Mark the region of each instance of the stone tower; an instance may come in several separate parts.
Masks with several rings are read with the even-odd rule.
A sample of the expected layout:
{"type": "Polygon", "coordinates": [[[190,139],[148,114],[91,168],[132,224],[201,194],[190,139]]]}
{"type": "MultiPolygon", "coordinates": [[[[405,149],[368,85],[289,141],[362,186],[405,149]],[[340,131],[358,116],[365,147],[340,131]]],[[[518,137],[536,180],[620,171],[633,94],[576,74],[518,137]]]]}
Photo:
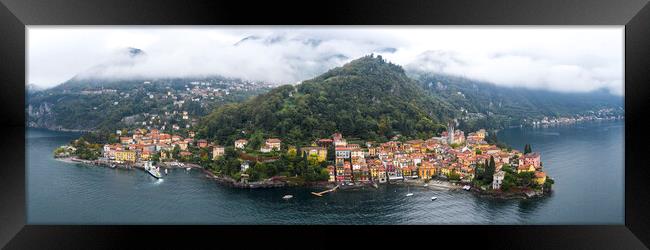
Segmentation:
{"type": "Polygon", "coordinates": [[[448,125],[448,130],[447,128],[448,134],[448,143],[450,144],[454,143],[454,133],[455,135],[454,127],[452,122],[449,122],[448,125]]]}

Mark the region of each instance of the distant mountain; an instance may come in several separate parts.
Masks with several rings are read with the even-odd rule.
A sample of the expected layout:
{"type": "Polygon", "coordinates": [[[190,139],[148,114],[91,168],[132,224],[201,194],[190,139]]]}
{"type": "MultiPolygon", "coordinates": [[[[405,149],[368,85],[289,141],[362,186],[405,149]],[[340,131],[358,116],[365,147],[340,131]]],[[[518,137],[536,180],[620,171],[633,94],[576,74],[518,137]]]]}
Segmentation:
{"type": "Polygon", "coordinates": [[[540,119],[544,117],[564,117],[573,116],[578,114],[585,115],[592,111],[603,109],[616,109],[622,116],[624,98],[610,93],[606,90],[600,90],[587,93],[564,93],[545,90],[521,88],[502,87],[491,83],[445,74],[416,71],[409,71],[409,75],[418,81],[429,94],[445,100],[459,110],[463,110],[463,114],[458,118],[465,118],[466,124],[469,128],[488,127],[500,128],[510,126],[517,126],[531,119],[540,119]]]}
{"type": "Polygon", "coordinates": [[[30,94],[35,93],[40,91],[45,90],[45,88],[37,85],[35,84],[27,84],[26,87],[27,94],[30,94]]]}
{"type": "Polygon", "coordinates": [[[384,140],[400,134],[405,137],[428,138],[442,131],[447,120],[454,116],[455,112],[452,106],[442,100],[426,94],[416,81],[408,77],[400,66],[385,61],[379,56],[370,55],[358,59],[294,86],[288,85],[280,87],[242,103],[227,105],[219,108],[203,119],[199,132],[204,136],[215,139],[222,143],[229,143],[240,137],[252,134],[279,137],[294,143],[303,143],[317,138],[326,137],[335,132],[340,132],[347,136],[371,140],[384,140]]]}

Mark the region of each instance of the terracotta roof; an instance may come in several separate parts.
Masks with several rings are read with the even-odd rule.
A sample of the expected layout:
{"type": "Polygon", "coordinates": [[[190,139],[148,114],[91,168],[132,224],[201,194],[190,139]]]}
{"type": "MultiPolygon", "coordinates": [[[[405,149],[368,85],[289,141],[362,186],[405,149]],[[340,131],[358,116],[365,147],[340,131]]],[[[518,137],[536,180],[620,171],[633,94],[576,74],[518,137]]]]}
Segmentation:
{"type": "Polygon", "coordinates": [[[276,138],[269,138],[271,139],[267,139],[266,142],[269,143],[281,143],[281,140],[276,138]]]}
{"type": "Polygon", "coordinates": [[[525,170],[529,169],[531,165],[519,165],[517,169],[521,170],[525,170]]]}

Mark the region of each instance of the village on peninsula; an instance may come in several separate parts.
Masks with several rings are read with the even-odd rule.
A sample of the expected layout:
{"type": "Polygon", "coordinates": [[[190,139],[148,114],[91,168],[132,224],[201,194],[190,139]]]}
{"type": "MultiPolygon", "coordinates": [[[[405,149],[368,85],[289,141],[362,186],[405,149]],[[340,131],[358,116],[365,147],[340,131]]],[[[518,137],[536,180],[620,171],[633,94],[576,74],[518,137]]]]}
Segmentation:
{"type": "Polygon", "coordinates": [[[235,187],[252,188],[300,185],[318,185],[339,188],[374,186],[385,183],[396,184],[412,184],[451,189],[471,190],[479,194],[504,198],[529,198],[550,193],[553,181],[544,171],[540,153],[532,152],[531,145],[525,145],[524,152],[488,142],[488,132],[483,129],[466,134],[462,131],[454,128],[453,123],[449,123],[447,129],[439,136],[424,140],[401,140],[397,138],[381,143],[370,141],[347,141],[341,133],[335,133],[329,138],[317,139],[308,146],[299,147],[283,144],[280,138],[266,138],[255,145],[247,139],[237,139],[231,147],[196,138],[195,132],[189,130],[186,137],[179,135],[161,132],[157,129],[118,130],[113,136],[119,142],[101,145],[89,143],[82,138],[75,140],[70,144],[57,148],[54,153],[55,158],[65,161],[124,168],[143,168],[157,178],[163,178],[160,168],[185,168],[189,171],[194,168],[204,171],[206,176],[235,187]],[[255,168],[281,160],[294,159],[293,163],[316,169],[311,178],[299,178],[300,171],[284,172],[273,176],[255,173],[255,168]],[[235,168],[228,171],[222,166],[237,164],[235,168]]]}

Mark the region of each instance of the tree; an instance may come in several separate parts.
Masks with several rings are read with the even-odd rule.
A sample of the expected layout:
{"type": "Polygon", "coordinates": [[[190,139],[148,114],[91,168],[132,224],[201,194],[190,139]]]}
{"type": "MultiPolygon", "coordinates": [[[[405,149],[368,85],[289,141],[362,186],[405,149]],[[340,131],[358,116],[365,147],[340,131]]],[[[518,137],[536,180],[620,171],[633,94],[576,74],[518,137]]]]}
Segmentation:
{"type": "Polygon", "coordinates": [[[178,160],[180,156],[180,147],[177,145],[176,144],[172,150],[172,158],[173,158],[178,160]]]}
{"type": "Polygon", "coordinates": [[[495,170],[496,167],[495,162],[493,156],[491,156],[488,164],[487,164],[484,176],[487,183],[491,183],[493,179],[493,177],[495,170]]]}
{"type": "Polygon", "coordinates": [[[480,163],[477,163],[475,167],[475,178],[473,178],[477,181],[482,181],[484,177],[484,164],[480,163]]]}
{"type": "Polygon", "coordinates": [[[336,161],[335,160],[335,149],[333,144],[329,144],[328,146],[327,153],[327,161],[332,162],[336,161]]]}
{"type": "Polygon", "coordinates": [[[525,144],[524,150],[524,154],[527,154],[532,152],[532,149],[530,144],[525,144]]]}
{"type": "Polygon", "coordinates": [[[263,142],[263,134],[260,132],[258,131],[252,134],[248,143],[248,147],[252,149],[259,149],[259,148],[263,142]]]}

